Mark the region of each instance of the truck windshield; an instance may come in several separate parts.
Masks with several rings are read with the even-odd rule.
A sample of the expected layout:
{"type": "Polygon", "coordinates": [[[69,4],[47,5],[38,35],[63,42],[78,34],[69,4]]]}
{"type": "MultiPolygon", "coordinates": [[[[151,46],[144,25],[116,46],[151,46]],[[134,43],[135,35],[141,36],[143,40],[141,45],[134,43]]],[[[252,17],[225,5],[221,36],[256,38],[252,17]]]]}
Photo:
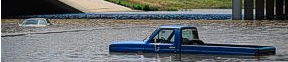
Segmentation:
{"type": "Polygon", "coordinates": [[[174,30],[170,29],[163,29],[155,36],[154,36],[152,41],[149,42],[152,43],[174,43],[174,38],[175,34],[174,36],[174,30]]]}

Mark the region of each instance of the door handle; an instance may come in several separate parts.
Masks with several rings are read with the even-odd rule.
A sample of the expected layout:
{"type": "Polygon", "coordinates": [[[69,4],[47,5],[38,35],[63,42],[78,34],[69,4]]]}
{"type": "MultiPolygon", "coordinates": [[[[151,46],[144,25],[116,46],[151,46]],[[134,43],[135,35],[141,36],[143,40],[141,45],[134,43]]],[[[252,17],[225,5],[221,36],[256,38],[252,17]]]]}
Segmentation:
{"type": "Polygon", "coordinates": [[[177,47],[168,47],[171,49],[175,49],[177,47]]]}

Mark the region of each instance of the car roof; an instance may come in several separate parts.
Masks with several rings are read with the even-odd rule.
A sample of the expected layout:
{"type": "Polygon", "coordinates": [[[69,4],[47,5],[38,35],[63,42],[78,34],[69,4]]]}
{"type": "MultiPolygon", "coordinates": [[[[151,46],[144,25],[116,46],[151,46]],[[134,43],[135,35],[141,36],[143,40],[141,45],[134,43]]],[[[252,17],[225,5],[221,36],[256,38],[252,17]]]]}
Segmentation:
{"type": "MultiPolygon", "coordinates": [[[[35,23],[35,25],[41,24],[39,23],[40,21],[46,21],[47,23],[44,24],[52,24],[49,22],[49,20],[47,20],[47,18],[29,18],[29,19],[25,19],[21,24],[23,24],[23,26],[26,24],[26,22],[28,22],[28,21],[35,21],[36,22],[37,21],[37,23],[35,23]]],[[[43,25],[43,23],[41,23],[43,25]]],[[[34,24],[34,23],[33,23],[34,24]]]]}
{"type": "Polygon", "coordinates": [[[196,28],[194,26],[184,25],[163,25],[165,26],[160,26],[161,29],[166,29],[164,28],[170,29],[168,28],[172,29],[176,29],[187,28],[196,28]]]}
{"type": "Polygon", "coordinates": [[[24,19],[27,20],[46,20],[46,18],[30,18],[28,19],[24,19]]]}

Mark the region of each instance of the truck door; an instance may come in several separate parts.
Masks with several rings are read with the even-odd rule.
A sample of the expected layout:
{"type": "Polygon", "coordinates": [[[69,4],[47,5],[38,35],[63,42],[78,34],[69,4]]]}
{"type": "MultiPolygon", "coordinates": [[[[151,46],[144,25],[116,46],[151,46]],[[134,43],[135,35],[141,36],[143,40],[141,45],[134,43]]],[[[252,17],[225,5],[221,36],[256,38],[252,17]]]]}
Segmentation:
{"type": "Polygon", "coordinates": [[[175,37],[174,30],[172,29],[160,29],[160,30],[155,33],[157,34],[152,35],[151,39],[147,41],[149,41],[149,44],[148,42],[147,47],[145,49],[146,51],[151,52],[165,53],[169,53],[176,52],[176,48],[174,42],[175,44],[175,37]]]}
{"type": "Polygon", "coordinates": [[[203,48],[199,45],[203,45],[205,43],[200,40],[199,39],[198,33],[196,28],[183,28],[182,30],[181,28],[181,33],[180,33],[181,35],[181,39],[180,37],[181,41],[181,52],[184,53],[198,53],[202,51],[204,50],[202,50],[203,48]]]}

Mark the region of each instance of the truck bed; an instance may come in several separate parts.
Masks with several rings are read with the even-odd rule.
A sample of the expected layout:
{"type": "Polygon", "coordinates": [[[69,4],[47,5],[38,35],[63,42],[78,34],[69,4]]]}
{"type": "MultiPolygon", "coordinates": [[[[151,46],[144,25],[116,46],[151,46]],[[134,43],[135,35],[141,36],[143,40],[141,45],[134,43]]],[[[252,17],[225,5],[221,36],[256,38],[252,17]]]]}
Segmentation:
{"type": "Polygon", "coordinates": [[[255,56],[264,55],[274,55],[275,53],[276,48],[269,46],[263,46],[247,45],[240,45],[224,44],[205,44],[203,45],[182,45],[181,48],[181,53],[191,53],[208,54],[220,54],[237,55],[257,55],[255,56]]]}

